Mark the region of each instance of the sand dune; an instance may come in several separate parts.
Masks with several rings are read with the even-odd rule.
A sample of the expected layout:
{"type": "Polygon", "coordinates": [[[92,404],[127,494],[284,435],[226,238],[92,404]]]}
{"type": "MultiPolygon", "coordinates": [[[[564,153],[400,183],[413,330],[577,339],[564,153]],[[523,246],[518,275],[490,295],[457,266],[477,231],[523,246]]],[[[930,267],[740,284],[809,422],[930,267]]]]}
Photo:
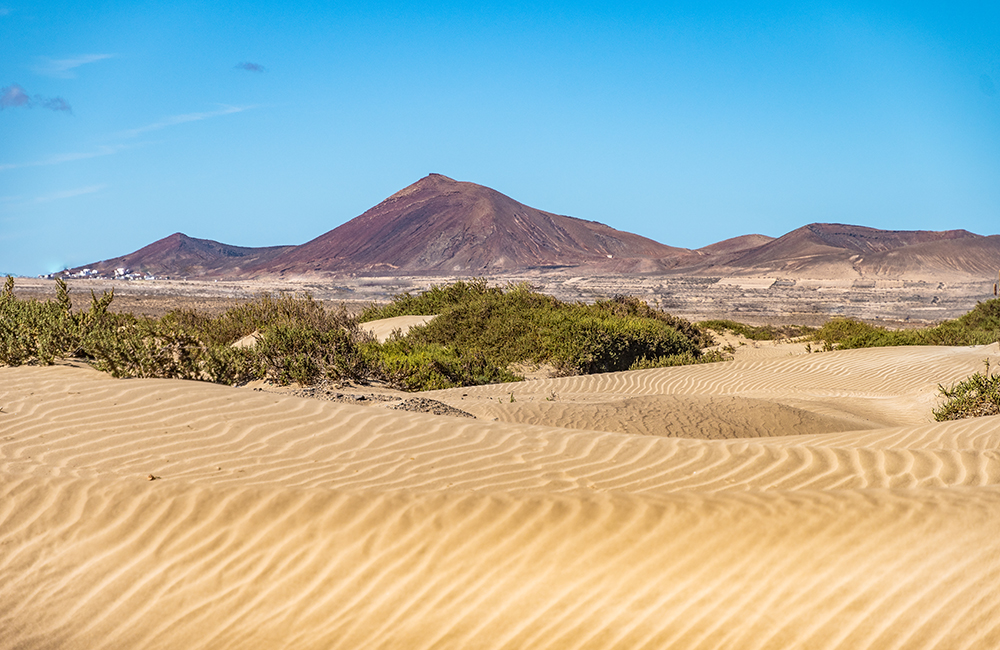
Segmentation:
{"type": "Polygon", "coordinates": [[[398,330],[404,335],[412,328],[425,324],[434,318],[434,316],[416,316],[409,315],[383,319],[362,323],[362,327],[373,335],[379,342],[385,342],[394,332],[398,330]]]}
{"type": "Polygon", "coordinates": [[[0,368],[0,648],[993,648],[1000,641],[1000,416],[936,424],[930,417],[939,384],[956,381],[1000,358],[995,345],[976,348],[891,348],[814,354],[440,391],[427,395],[475,414],[479,419],[443,417],[183,381],[119,380],[80,366],[0,368]]]}
{"type": "MultiPolygon", "coordinates": [[[[593,404],[614,403],[625,419],[646,411],[667,395],[687,413],[675,412],[674,417],[685,421],[684,437],[701,437],[697,421],[725,417],[715,406],[725,403],[717,397],[728,396],[786,406],[848,423],[856,429],[879,428],[929,422],[939,394],[938,386],[951,384],[984,368],[984,360],[1000,364],[1000,345],[959,348],[943,347],[883,348],[749,358],[742,361],[542,380],[515,384],[475,387],[434,392],[427,394],[484,418],[508,421],[523,421],[573,427],[578,418],[571,413],[581,405],[593,410],[593,404]],[[529,408],[525,405],[544,402],[548,408],[529,408]]],[[[822,427],[809,424],[802,430],[773,428],[770,435],[823,432],[822,427]]],[[[774,409],[769,416],[774,422],[793,422],[774,409]]],[[[652,428],[642,431],[637,424],[630,432],[669,435],[652,428]]]]}

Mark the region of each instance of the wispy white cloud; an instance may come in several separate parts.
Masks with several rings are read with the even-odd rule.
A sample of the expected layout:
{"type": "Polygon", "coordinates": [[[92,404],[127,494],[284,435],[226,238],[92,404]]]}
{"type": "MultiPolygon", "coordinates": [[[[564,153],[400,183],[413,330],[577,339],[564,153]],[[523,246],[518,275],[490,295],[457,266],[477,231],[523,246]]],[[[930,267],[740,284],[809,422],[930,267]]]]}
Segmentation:
{"type": "Polygon", "coordinates": [[[53,154],[43,159],[21,163],[16,163],[0,164],[0,171],[28,167],[32,167],[54,165],[69,162],[111,155],[123,150],[130,148],[130,145],[103,145],[91,151],[81,152],[73,152],[53,154]]]}
{"type": "Polygon", "coordinates": [[[199,121],[225,115],[239,113],[253,108],[253,106],[237,107],[239,106],[228,106],[216,111],[193,113],[171,116],[155,123],[121,132],[122,137],[134,137],[143,133],[159,130],[180,124],[199,121]]]}
{"type": "Polygon", "coordinates": [[[47,76],[59,78],[72,78],[76,77],[75,69],[81,66],[114,57],[114,54],[87,54],[65,59],[54,59],[47,57],[41,57],[40,63],[30,68],[35,72],[47,76]]]}
{"type": "Polygon", "coordinates": [[[96,193],[106,188],[107,184],[100,184],[65,190],[37,197],[34,200],[35,203],[44,203],[71,198],[84,195],[96,193]]]}
{"type": "MultiPolygon", "coordinates": [[[[40,159],[32,161],[0,164],[0,172],[21,168],[53,165],[111,155],[121,151],[149,143],[133,143],[128,144],[102,145],[90,151],[59,153],[40,159]]],[[[173,126],[241,112],[254,108],[254,106],[228,106],[215,111],[193,113],[171,116],[157,122],[118,133],[116,137],[132,138],[147,132],[160,130],[173,126]]],[[[35,101],[25,95],[25,101],[35,101]]],[[[18,99],[21,95],[16,95],[14,99],[18,99]]]]}

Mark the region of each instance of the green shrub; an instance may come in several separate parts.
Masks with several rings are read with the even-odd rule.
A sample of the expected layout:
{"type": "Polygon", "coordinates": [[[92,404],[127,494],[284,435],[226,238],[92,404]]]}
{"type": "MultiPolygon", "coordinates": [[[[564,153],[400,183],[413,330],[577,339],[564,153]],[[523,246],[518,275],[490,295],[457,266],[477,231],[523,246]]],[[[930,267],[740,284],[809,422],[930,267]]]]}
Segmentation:
{"type": "Polygon", "coordinates": [[[883,327],[875,326],[854,319],[838,318],[827,322],[812,336],[812,340],[823,341],[825,350],[904,345],[914,345],[919,343],[915,334],[915,330],[889,330],[883,327]]]}
{"type": "Polygon", "coordinates": [[[431,390],[461,386],[518,381],[522,378],[497,365],[490,363],[484,355],[475,353],[462,353],[449,346],[431,343],[420,343],[400,337],[395,337],[382,344],[369,345],[370,363],[377,368],[376,374],[383,380],[397,387],[407,390],[431,390]]]}
{"type": "Polygon", "coordinates": [[[934,327],[902,330],[892,330],[851,319],[835,319],[828,322],[813,335],[814,340],[823,341],[826,349],[843,349],[869,347],[909,345],[936,345],[961,346],[982,345],[1000,341],[1000,299],[993,299],[983,303],[978,303],[974,309],[957,319],[946,321],[934,327]]]}
{"type": "Polygon", "coordinates": [[[596,302],[594,306],[597,310],[623,318],[635,318],[656,320],[664,323],[673,328],[696,344],[700,348],[708,348],[716,343],[709,332],[699,325],[695,325],[688,321],[649,306],[646,302],[632,296],[617,295],[610,300],[596,302]]]}
{"type": "Polygon", "coordinates": [[[263,294],[214,318],[189,310],[175,310],[158,319],[109,312],[114,292],[92,297],[89,311],[73,313],[68,287],[59,279],[55,301],[18,300],[13,293],[13,281],[9,277],[0,296],[0,364],[50,363],[59,358],[80,357],[117,377],[159,377],[203,380],[233,384],[262,378],[283,384],[309,384],[328,379],[365,381],[380,380],[410,391],[519,380],[508,368],[522,362],[554,364],[564,374],[625,370],[640,363],[645,367],[699,361],[699,344],[710,341],[706,333],[686,321],[657,311],[635,298],[620,297],[593,305],[567,304],[534,291],[526,284],[491,289],[483,279],[435,288],[418,296],[399,295],[390,306],[367,311],[369,316],[387,317],[407,313],[441,313],[433,322],[380,345],[342,308],[328,311],[306,294],[296,296],[263,294]],[[255,344],[234,348],[233,343],[252,334],[255,344]]]}
{"type": "Polygon", "coordinates": [[[1000,414],[1000,375],[990,375],[989,366],[987,361],[987,368],[985,373],[977,373],[949,388],[939,386],[940,392],[946,401],[938,408],[932,412],[937,421],[943,421],[1000,414]]]}
{"type": "Polygon", "coordinates": [[[751,340],[762,341],[789,338],[796,338],[815,331],[814,328],[802,326],[777,326],[771,325],[753,326],[726,319],[717,319],[698,322],[697,327],[721,332],[727,330],[751,340]]]}
{"type": "Polygon", "coordinates": [[[203,361],[206,351],[205,346],[192,333],[152,319],[125,316],[88,331],[82,356],[89,359],[97,369],[108,372],[116,377],[203,379],[203,361]]]}
{"type": "Polygon", "coordinates": [[[56,280],[57,290],[56,301],[20,300],[13,295],[14,279],[8,276],[3,290],[0,294],[0,363],[7,365],[19,365],[27,363],[51,364],[59,358],[85,357],[94,329],[105,327],[113,315],[108,314],[107,309],[113,298],[113,292],[107,292],[99,298],[92,292],[91,310],[74,314],[68,286],[60,279],[56,280]]]}
{"type": "MultiPolygon", "coordinates": [[[[704,339],[701,331],[687,323],[687,336],[675,326],[673,317],[651,317],[637,314],[646,306],[611,301],[600,305],[567,304],[534,291],[526,284],[510,285],[505,289],[486,289],[478,283],[474,289],[461,292],[462,302],[450,303],[435,319],[423,326],[411,329],[406,338],[423,343],[444,345],[481,354],[493,365],[503,367],[522,362],[553,364],[562,374],[586,374],[628,369],[638,358],[652,359],[687,353],[696,359],[700,354],[698,343],[704,339]]],[[[445,304],[436,298],[435,304],[445,304]]]]}
{"type": "Polygon", "coordinates": [[[489,288],[485,278],[479,278],[468,281],[458,281],[452,284],[443,286],[435,285],[426,291],[415,296],[407,292],[393,297],[390,303],[382,306],[373,304],[366,308],[358,317],[359,323],[407,315],[438,315],[451,308],[472,302],[485,296],[498,296],[504,292],[500,287],[489,288]]]}
{"type": "Polygon", "coordinates": [[[937,326],[926,331],[925,337],[928,344],[939,345],[982,345],[1000,341],[1000,299],[992,299],[985,302],[980,302],[970,311],[957,319],[946,321],[937,326]]]}
{"type": "Polygon", "coordinates": [[[296,296],[262,294],[256,300],[234,307],[215,319],[187,310],[171,312],[159,319],[108,312],[114,292],[97,297],[94,293],[89,311],[73,314],[68,286],[58,279],[56,301],[17,300],[13,293],[13,281],[9,277],[0,296],[0,364],[15,365],[26,363],[50,364],[57,358],[77,357],[87,359],[97,368],[119,377],[159,377],[208,380],[226,384],[264,378],[281,383],[311,383],[323,378],[360,379],[368,376],[361,346],[372,338],[343,309],[326,311],[308,295],[296,296]],[[258,344],[245,348],[233,348],[231,343],[256,331],[258,344]]]}
{"type": "Polygon", "coordinates": [[[696,357],[687,353],[657,358],[649,359],[644,357],[639,359],[630,366],[628,370],[638,370],[696,364],[707,363],[712,363],[731,360],[723,352],[716,350],[714,351],[703,352],[700,356],[696,357]]]}

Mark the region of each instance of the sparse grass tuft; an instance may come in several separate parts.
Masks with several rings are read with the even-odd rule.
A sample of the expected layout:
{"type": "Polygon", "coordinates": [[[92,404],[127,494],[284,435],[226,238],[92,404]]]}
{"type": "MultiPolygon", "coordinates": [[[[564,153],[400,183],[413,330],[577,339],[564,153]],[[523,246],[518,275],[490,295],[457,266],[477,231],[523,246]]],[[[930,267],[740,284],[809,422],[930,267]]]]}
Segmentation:
{"type": "Polygon", "coordinates": [[[717,319],[698,322],[697,326],[704,329],[713,330],[718,332],[729,331],[751,340],[759,341],[795,338],[814,332],[814,328],[802,326],[777,326],[771,325],[753,326],[726,319],[717,319]]]}
{"type": "Polygon", "coordinates": [[[937,421],[943,421],[1000,414],[1000,375],[991,375],[987,360],[985,373],[977,373],[949,388],[939,386],[940,393],[945,398],[945,402],[932,412],[937,421]]]}

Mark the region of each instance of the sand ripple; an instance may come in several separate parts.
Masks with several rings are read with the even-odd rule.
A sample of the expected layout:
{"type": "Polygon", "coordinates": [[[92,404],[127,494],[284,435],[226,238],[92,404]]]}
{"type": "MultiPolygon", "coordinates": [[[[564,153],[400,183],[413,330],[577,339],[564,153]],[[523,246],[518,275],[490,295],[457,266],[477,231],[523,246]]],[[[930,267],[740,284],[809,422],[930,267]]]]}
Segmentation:
{"type": "Polygon", "coordinates": [[[294,647],[299,648],[745,647],[874,648],[994,647],[998,642],[1000,556],[996,552],[1000,506],[997,489],[763,492],[754,494],[608,495],[581,496],[387,492],[376,493],[258,488],[209,488],[183,483],[24,478],[0,484],[4,554],[0,563],[0,640],[5,647],[188,648],[294,647]]]}
{"type": "Polygon", "coordinates": [[[987,347],[863,350],[437,392],[439,398],[485,419],[469,420],[334,403],[191,382],[113,379],[85,367],[0,368],[0,648],[993,648],[1000,642],[1000,417],[942,423],[928,421],[937,385],[962,378],[999,350],[987,347]]]}

